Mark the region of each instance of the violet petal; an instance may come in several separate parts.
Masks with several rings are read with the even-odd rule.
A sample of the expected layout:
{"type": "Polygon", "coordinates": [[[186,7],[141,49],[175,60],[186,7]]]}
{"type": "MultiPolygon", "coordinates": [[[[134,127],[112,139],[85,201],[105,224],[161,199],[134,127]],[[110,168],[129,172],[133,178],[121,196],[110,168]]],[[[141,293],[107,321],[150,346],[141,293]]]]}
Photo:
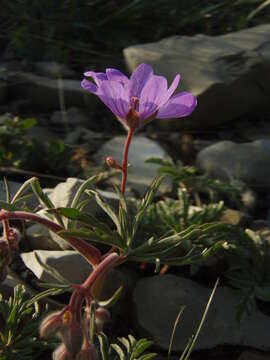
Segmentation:
{"type": "Polygon", "coordinates": [[[141,93],[139,104],[139,112],[140,120],[145,120],[156,112],[164,100],[163,100],[167,93],[167,81],[165,77],[153,75],[146,84],[143,89],[141,93]]]}
{"type": "Polygon", "coordinates": [[[129,100],[127,91],[124,88],[120,82],[114,81],[106,80],[101,83],[100,88],[101,95],[99,95],[100,99],[104,102],[104,104],[110,108],[110,109],[116,116],[122,118],[120,119],[125,119],[129,111],[129,100]]]}
{"type": "Polygon", "coordinates": [[[181,117],[187,116],[191,114],[195,108],[197,104],[197,98],[192,94],[187,92],[183,92],[178,94],[173,97],[164,105],[160,108],[158,112],[156,117],[159,119],[180,118],[181,117]]]}
{"type": "Polygon", "coordinates": [[[98,93],[98,89],[97,85],[96,85],[93,83],[85,79],[83,79],[81,83],[82,88],[83,88],[88,91],[92,93],[96,94],[98,93]]]}
{"type": "Polygon", "coordinates": [[[130,78],[130,97],[135,97],[139,98],[144,87],[153,74],[153,70],[151,66],[146,64],[140,64],[133,72],[130,78]]]}
{"type": "Polygon", "coordinates": [[[108,80],[107,75],[105,73],[101,72],[88,71],[84,73],[84,76],[87,77],[92,77],[98,86],[100,85],[102,81],[107,80],[108,80]]]}
{"type": "Polygon", "coordinates": [[[128,87],[129,85],[129,80],[127,76],[125,75],[120,71],[116,69],[111,68],[107,68],[109,69],[106,69],[106,73],[108,80],[117,81],[121,83],[124,87],[128,87]]]}

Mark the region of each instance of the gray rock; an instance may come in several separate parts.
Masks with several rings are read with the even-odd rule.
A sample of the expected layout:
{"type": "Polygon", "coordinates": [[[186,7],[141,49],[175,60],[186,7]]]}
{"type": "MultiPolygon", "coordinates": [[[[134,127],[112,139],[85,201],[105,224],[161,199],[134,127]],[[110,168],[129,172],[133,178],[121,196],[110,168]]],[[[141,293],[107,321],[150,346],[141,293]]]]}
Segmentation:
{"type": "Polygon", "coordinates": [[[68,133],[65,139],[65,143],[71,144],[82,143],[90,142],[91,140],[91,145],[92,147],[92,142],[95,142],[95,140],[100,138],[99,134],[96,133],[88,129],[81,126],[77,127],[76,128],[76,129],[68,133]]]}
{"type": "MultiPolygon", "coordinates": [[[[32,250],[61,250],[61,248],[59,244],[52,239],[50,231],[44,226],[40,224],[36,223],[36,224],[29,226],[26,230],[27,241],[29,244],[32,250]]],[[[64,239],[63,242],[64,244],[64,239]]]]}
{"type": "Polygon", "coordinates": [[[59,139],[59,137],[54,133],[47,128],[42,126],[37,125],[28,130],[28,137],[32,138],[44,144],[48,143],[48,141],[53,140],[59,139]]]}
{"type": "Polygon", "coordinates": [[[12,295],[13,296],[15,286],[19,284],[19,281],[9,274],[8,274],[6,278],[3,283],[0,283],[0,293],[5,299],[9,299],[12,295]]]}
{"type": "Polygon", "coordinates": [[[270,82],[270,42],[269,38],[270,24],[266,24],[233,33],[213,37],[200,34],[195,36],[173,36],[154,43],[132,46],[124,49],[125,60],[130,70],[136,68],[139,64],[144,62],[152,65],[155,71],[165,76],[171,81],[177,73],[183,74],[180,85],[180,91],[190,91],[198,96],[198,106],[191,116],[178,120],[167,122],[161,121],[160,125],[178,128],[187,128],[206,129],[210,126],[214,126],[224,123],[265,106],[269,106],[270,82]]]}
{"type": "Polygon", "coordinates": [[[89,110],[93,110],[97,101],[94,96],[88,96],[87,92],[82,89],[79,80],[59,79],[52,79],[28,73],[19,72],[13,76],[12,80],[15,85],[9,88],[10,95],[15,98],[26,98],[31,99],[32,104],[38,107],[40,111],[47,111],[58,110],[62,108],[61,98],[63,98],[66,108],[75,107],[83,107],[87,106],[89,110]]]}
{"type": "Polygon", "coordinates": [[[122,318],[129,319],[131,315],[130,309],[130,305],[132,298],[133,291],[139,278],[138,273],[134,270],[124,265],[120,266],[122,267],[112,268],[109,272],[105,278],[104,284],[101,292],[100,299],[105,300],[109,299],[121,285],[123,289],[119,299],[113,307],[113,312],[121,316],[122,318]]]}
{"type": "Polygon", "coordinates": [[[211,176],[224,180],[239,179],[255,189],[269,188],[270,184],[270,140],[263,139],[248,143],[239,144],[229,141],[222,141],[217,143],[202,150],[198,155],[196,161],[196,165],[211,176]]]}
{"type": "Polygon", "coordinates": [[[69,78],[74,76],[75,72],[67,67],[67,65],[58,63],[53,61],[40,61],[42,62],[38,62],[34,63],[34,70],[40,75],[49,77],[53,78],[57,78],[60,76],[69,78]]]}
{"type": "Polygon", "coordinates": [[[50,119],[51,123],[53,124],[60,125],[67,124],[67,126],[71,125],[72,126],[76,126],[85,124],[88,120],[88,118],[81,109],[79,109],[75,107],[71,107],[65,111],[57,111],[53,113],[50,119]]]}
{"type": "MultiPolygon", "coordinates": [[[[211,289],[205,288],[190,280],[178,277],[174,275],[164,275],[141,279],[137,284],[134,293],[134,300],[137,316],[137,324],[139,332],[139,336],[147,336],[155,341],[155,345],[163,349],[168,350],[171,333],[178,314],[182,306],[186,307],[177,327],[172,348],[173,351],[183,351],[191,335],[194,334],[201,320],[206,305],[209,299],[211,289]]],[[[217,290],[209,310],[207,317],[194,349],[209,349],[220,345],[247,346],[263,350],[270,350],[268,331],[270,324],[270,319],[255,308],[252,314],[240,323],[236,319],[236,306],[239,302],[239,299],[231,289],[224,287],[219,287],[217,290]]]]}
{"type": "MultiPolygon", "coordinates": [[[[57,185],[49,195],[50,198],[55,207],[69,207],[73,200],[75,194],[83,182],[84,181],[76,178],[69,178],[64,182],[62,182],[57,185]]],[[[94,199],[85,194],[81,196],[81,201],[89,199],[89,203],[84,207],[84,211],[89,212],[97,216],[98,214],[103,213],[101,209],[96,203],[94,199]]],[[[114,193],[105,191],[98,190],[101,196],[113,207],[117,208],[119,202],[117,197],[114,193]]],[[[70,249],[70,245],[63,239],[56,234],[50,231],[51,238],[59,245],[61,249],[70,249]]],[[[47,217],[45,212],[41,212],[40,215],[47,217]]],[[[94,189],[93,185],[89,185],[88,189],[94,189]]],[[[65,218],[64,223],[68,222],[65,218]]]]}
{"type": "MultiPolygon", "coordinates": [[[[127,186],[131,187],[143,195],[157,174],[158,165],[145,163],[145,160],[151,157],[159,157],[163,158],[166,156],[166,152],[155,142],[143,136],[135,136],[131,143],[128,162],[129,162],[130,166],[128,170],[128,177],[127,186]]],[[[101,147],[95,155],[94,160],[98,166],[104,163],[104,159],[108,156],[112,156],[114,158],[120,163],[122,162],[122,154],[126,138],[123,136],[118,136],[105,143],[103,147],[101,147]]],[[[169,189],[169,183],[164,182],[160,189],[169,189]]]]}
{"type": "Polygon", "coordinates": [[[52,276],[41,264],[48,266],[57,271],[63,277],[70,282],[76,284],[82,283],[89,275],[92,270],[90,265],[78,252],[71,250],[60,251],[56,251],[36,250],[36,251],[24,253],[21,253],[21,257],[23,261],[27,268],[31,270],[36,276],[40,280],[45,282],[58,283],[60,282],[52,276]]]}

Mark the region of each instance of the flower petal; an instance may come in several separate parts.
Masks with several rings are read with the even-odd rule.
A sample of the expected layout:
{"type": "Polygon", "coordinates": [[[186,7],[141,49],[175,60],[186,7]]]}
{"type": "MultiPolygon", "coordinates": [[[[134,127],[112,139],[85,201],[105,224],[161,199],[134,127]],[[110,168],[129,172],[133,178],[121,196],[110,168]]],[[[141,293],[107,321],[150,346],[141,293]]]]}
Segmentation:
{"type": "Polygon", "coordinates": [[[93,83],[85,79],[83,79],[81,83],[82,88],[83,88],[88,91],[92,93],[97,94],[98,90],[98,86],[93,83]]]}
{"type": "Polygon", "coordinates": [[[167,93],[167,81],[165,77],[153,75],[148,81],[144,87],[141,93],[139,104],[139,112],[140,120],[144,120],[153,115],[164,102],[163,100],[167,93]]]}
{"type": "Polygon", "coordinates": [[[192,94],[187,92],[183,92],[178,94],[173,97],[164,105],[160,108],[158,112],[156,117],[159,119],[180,118],[181,117],[187,116],[191,114],[195,108],[197,104],[197,98],[192,94]]]}
{"type": "Polygon", "coordinates": [[[106,73],[108,80],[117,81],[119,82],[125,87],[129,86],[129,80],[127,76],[125,75],[120,71],[116,69],[111,68],[107,68],[109,69],[106,69],[106,73]]]}
{"type": "Polygon", "coordinates": [[[130,78],[130,97],[135,97],[139,98],[141,94],[142,90],[147,82],[151,77],[153,74],[153,70],[151,66],[146,64],[140,64],[133,72],[130,78]]]}
{"type": "Polygon", "coordinates": [[[171,96],[172,96],[178,85],[180,80],[180,76],[181,75],[177,74],[174,79],[172,83],[167,92],[167,100],[165,101],[168,101],[171,96]]]}
{"type": "Polygon", "coordinates": [[[129,111],[129,100],[128,93],[119,81],[114,81],[106,80],[101,83],[100,88],[100,94],[99,96],[106,106],[108,106],[113,113],[118,117],[125,119],[129,111]]]}
{"type": "Polygon", "coordinates": [[[107,76],[106,74],[101,72],[88,71],[84,73],[84,76],[87,77],[92,77],[97,85],[99,86],[100,85],[102,81],[107,80],[108,80],[107,76]]]}

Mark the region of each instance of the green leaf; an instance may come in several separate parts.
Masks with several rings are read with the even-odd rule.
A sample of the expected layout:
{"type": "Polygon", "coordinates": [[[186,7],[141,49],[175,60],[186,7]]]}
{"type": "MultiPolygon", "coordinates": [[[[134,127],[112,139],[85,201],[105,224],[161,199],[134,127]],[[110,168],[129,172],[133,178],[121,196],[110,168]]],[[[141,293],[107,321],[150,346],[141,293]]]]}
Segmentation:
{"type": "Polygon", "coordinates": [[[97,203],[103,210],[111,219],[114,223],[117,228],[118,232],[121,233],[121,226],[118,217],[112,208],[110,207],[108,203],[106,203],[96,191],[90,190],[89,192],[93,194],[94,194],[95,198],[97,203]]]}
{"type": "Polygon", "coordinates": [[[117,353],[120,359],[121,360],[126,360],[125,358],[125,354],[121,347],[117,344],[112,344],[110,345],[113,350],[117,353]]]}
{"type": "Polygon", "coordinates": [[[146,339],[141,339],[137,341],[134,351],[134,355],[136,359],[138,357],[153,344],[153,342],[146,339]]]}
{"type": "Polygon", "coordinates": [[[123,288],[123,286],[120,286],[115,292],[112,297],[107,300],[99,301],[98,302],[99,306],[105,308],[109,308],[111,307],[118,301],[122,294],[123,288]]]}

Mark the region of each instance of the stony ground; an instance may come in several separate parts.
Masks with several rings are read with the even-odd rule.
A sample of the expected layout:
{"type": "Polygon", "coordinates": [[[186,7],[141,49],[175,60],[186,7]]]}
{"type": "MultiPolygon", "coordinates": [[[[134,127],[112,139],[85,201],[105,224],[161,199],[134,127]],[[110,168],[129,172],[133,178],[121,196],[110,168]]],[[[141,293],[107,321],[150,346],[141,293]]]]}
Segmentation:
{"type": "MultiPolygon", "coordinates": [[[[142,195],[150,184],[157,170],[157,166],[143,163],[147,158],[169,156],[187,165],[195,165],[202,171],[213,177],[245,184],[244,199],[245,206],[242,210],[228,209],[225,216],[229,223],[251,228],[263,235],[270,244],[269,201],[270,167],[270,110],[266,106],[269,99],[269,24],[249,30],[213,38],[200,35],[194,37],[172,38],[153,44],[129,48],[124,52],[130,69],[141,62],[149,62],[160,72],[171,78],[173,73],[180,71],[184,75],[181,89],[192,91],[198,96],[198,111],[188,122],[158,123],[154,122],[137,134],[131,147],[130,162],[129,193],[136,196],[142,195]]],[[[84,177],[96,168],[102,168],[104,157],[109,155],[120,159],[124,138],[122,129],[106,110],[101,109],[94,99],[83,94],[76,74],[59,64],[37,63],[27,66],[14,62],[1,62],[0,99],[0,126],[9,113],[23,117],[36,116],[39,125],[31,129],[30,136],[44,143],[53,138],[62,138],[67,146],[73,151],[73,160],[68,169],[68,179],[60,173],[55,177],[41,175],[41,181],[56,207],[70,205],[72,196],[84,177]],[[66,107],[59,111],[59,95],[63,92],[66,107]],[[59,80],[59,70],[63,77],[59,80]]],[[[125,285],[124,296],[115,308],[110,334],[123,335],[131,331],[141,336],[149,336],[154,340],[161,359],[165,359],[173,325],[182,303],[188,307],[177,328],[174,341],[172,358],[178,358],[188,339],[197,326],[210,291],[203,280],[186,278],[186,271],[172,269],[163,276],[154,276],[151,266],[143,271],[136,265],[132,264],[111,272],[103,296],[108,296],[121,284],[125,285]]],[[[269,333],[270,329],[269,304],[260,302],[250,317],[238,325],[233,312],[238,300],[233,291],[225,284],[219,288],[192,359],[213,359],[262,360],[270,357],[269,333]]],[[[69,249],[64,241],[34,224],[26,229],[26,236],[21,246],[22,254],[14,262],[10,268],[35,290],[39,279],[48,283],[54,280],[36,260],[36,254],[45,263],[60,271],[71,282],[79,282],[84,280],[89,270],[88,265],[80,256],[69,249]],[[71,262],[73,267],[81,271],[74,272],[70,267],[71,262]]],[[[27,173],[23,169],[1,168],[1,175],[8,175],[11,193],[14,194],[23,181],[36,173],[35,169],[27,173]]],[[[17,281],[11,273],[0,289],[8,295],[17,281]]],[[[113,206],[117,206],[117,199],[110,187],[104,187],[102,194],[113,206]]],[[[99,216],[98,209],[92,202],[88,210],[99,216]]],[[[171,186],[170,182],[164,184],[162,191],[169,191],[171,186]]],[[[216,277],[206,268],[210,283],[216,277]]],[[[0,200],[4,199],[3,187],[1,183],[0,200]]],[[[31,200],[29,206],[34,207],[39,204],[31,200]]]]}

